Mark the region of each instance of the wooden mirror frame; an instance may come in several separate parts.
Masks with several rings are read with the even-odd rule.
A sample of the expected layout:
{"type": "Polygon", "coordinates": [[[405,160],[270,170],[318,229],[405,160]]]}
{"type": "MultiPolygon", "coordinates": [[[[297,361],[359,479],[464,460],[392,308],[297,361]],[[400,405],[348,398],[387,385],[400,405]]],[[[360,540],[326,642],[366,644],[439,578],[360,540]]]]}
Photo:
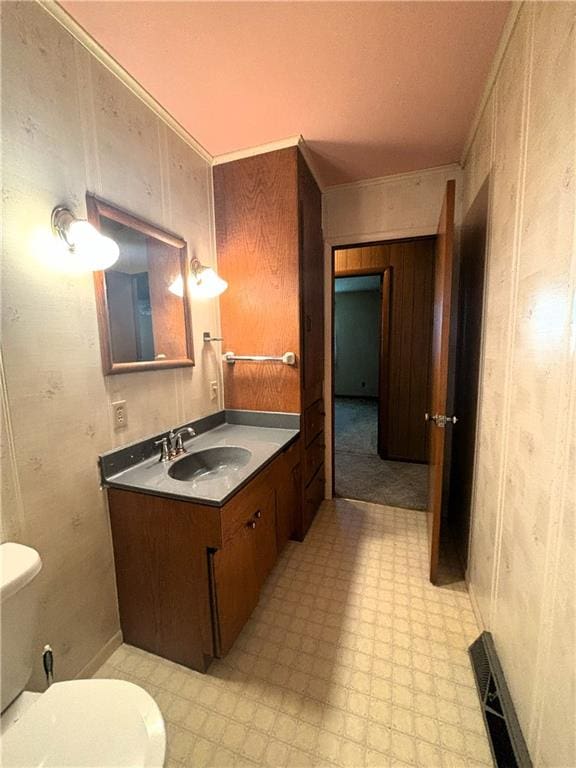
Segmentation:
{"type": "Polygon", "coordinates": [[[189,268],[186,242],[177,236],[158,227],[88,192],[86,197],[88,221],[100,231],[101,229],[101,217],[113,220],[127,227],[171,246],[180,251],[180,262],[184,288],[183,304],[185,328],[186,357],[180,358],[126,362],[114,362],[112,352],[112,342],[104,271],[94,272],[94,281],[103,373],[107,375],[190,366],[195,365],[192,333],[191,306],[188,288],[189,268]]]}

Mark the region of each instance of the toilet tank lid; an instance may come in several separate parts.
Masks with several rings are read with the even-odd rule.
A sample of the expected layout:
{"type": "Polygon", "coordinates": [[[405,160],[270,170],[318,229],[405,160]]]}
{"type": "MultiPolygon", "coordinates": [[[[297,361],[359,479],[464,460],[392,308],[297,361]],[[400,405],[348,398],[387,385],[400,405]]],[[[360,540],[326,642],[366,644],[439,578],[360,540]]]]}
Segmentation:
{"type": "Polygon", "coordinates": [[[9,597],[21,589],[37,575],[41,569],[42,565],[40,556],[37,551],[30,547],[17,543],[8,542],[0,544],[0,602],[4,602],[9,597]]]}

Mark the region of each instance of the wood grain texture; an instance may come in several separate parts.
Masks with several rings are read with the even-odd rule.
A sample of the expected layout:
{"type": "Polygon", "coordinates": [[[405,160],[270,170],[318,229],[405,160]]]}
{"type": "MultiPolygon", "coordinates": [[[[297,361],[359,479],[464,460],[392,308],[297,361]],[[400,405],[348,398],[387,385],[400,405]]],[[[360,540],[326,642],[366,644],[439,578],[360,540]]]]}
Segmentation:
{"type": "Polygon", "coordinates": [[[387,397],[380,409],[385,411],[381,418],[382,428],[378,444],[387,450],[379,451],[382,458],[407,461],[423,462],[427,461],[427,437],[423,417],[429,406],[430,388],[431,334],[433,311],[434,238],[418,238],[374,245],[334,250],[335,277],[362,274],[381,274],[390,268],[389,342],[388,374],[381,372],[387,386],[387,397]]]}
{"type": "Polygon", "coordinates": [[[126,642],[200,671],[205,671],[212,657],[226,655],[256,605],[260,590],[276,561],[280,542],[284,545],[292,535],[302,496],[300,475],[301,443],[297,441],[277,457],[222,508],[116,489],[108,489],[108,494],[117,579],[121,625],[126,642]],[[277,522],[281,517],[283,529],[278,533],[277,522]]]}
{"type": "Polygon", "coordinates": [[[221,165],[214,167],[214,182],[216,233],[219,271],[230,287],[220,298],[223,344],[223,350],[243,355],[281,355],[288,351],[296,352],[298,364],[293,366],[270,363],[238,363],[224,366],[224,385],[225,407],[230,408],[301,412],[300,383],[300,334],[297,148],[293,147],[221,165]]]}
{"type": "Polygon", "coordinates": [[[218,512],[204,507],[164,498],[108,488],[108,494],[122,632],[126,642],[197,670],[205,671],[213,652],[206,548],[220,543],[218,512]]]}
{"type": "Polygon", "coordinates": [[[182,298],[173,294],[169,289],[175,275],[182,271],[182,252],[170,245],[153,238],[147,238],[147,245],[149,269],[148,274],[155,352],[164,355],[167,360],[187,358],[187,344],[188,332],[185,309],[182,298]]]}
{"type": "MultiPolygon", "coordinates": [[[[435,279],[434,284],[434,321],[433,325],[431,414],[452,415],[449,396],[451,389],[450,377],[453,373],[451,355],[453,348],[453,327],[452,306],[454,274],[453,265],[455,186],[454,181],[449,181],[440,216],[436,241],[435,279]]],[[[447,470],[450,460],[451,432],[452,426],[441,428],[430,420],[429,461],[429,491],[428,524],[430,547],[430,582],[437,583],[439,565],[442,516],[449,489],[446,482],[447,470]]]]}
{"type": "Polygon", "coordinates": [[[249,618],[257,604],[259,596],[259,579],[256,569],[254,531],[247,520],[236,532],[233,538],[229,540],[225,548],[210,554],[215,601],[217,646],[214,655],[223,656],[229,652],[236,638],[249,618]]]}
{"type": "Polygon", "coordinates": [[[283,454],[259,476],[252,481],[244,490],[243,498],[237,503],[233,498],[226,507],[242,512],[240,516],[234,514],[237,524],[232,535],[224,538],[224,547],[210,555],[213,578],[212,587],[217,655],[224,656],[229,650],[257,604],[260,591],[277,558],[276,517],[276,498],[287,469],[283,454]]]}

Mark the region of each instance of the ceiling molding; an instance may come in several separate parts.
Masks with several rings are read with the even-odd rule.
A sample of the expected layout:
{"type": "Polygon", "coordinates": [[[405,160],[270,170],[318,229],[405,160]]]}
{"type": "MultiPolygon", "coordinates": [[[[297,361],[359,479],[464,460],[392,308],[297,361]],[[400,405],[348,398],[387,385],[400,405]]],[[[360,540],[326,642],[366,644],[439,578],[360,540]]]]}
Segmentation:
{"type": "Polygon", "coordinates": [[[497,78],[514,29],[517,21],[520,10],[524,3],[524,0],[514,0],[504,26],[496,52],[494,56],[486,82],[461,155],[460,166],[464,167],[467,161],[470,150],[476,136],[483,115],[493,90],[497,78]]]}
{"type": "Polygon", "coordinates": [[[34,0],[65,28],[78,42],[115,76],[138,98],[151,110],[175,133],[207,162],[212,165],[213,157],[163,106],[131,75],[65,10],[54,0],[34,0]]]}
{"type": "Polygon", "coordinates": [[[258,145],[214,156],[213,161],[213,165],[220,165],[237,160],[255,156],[283,149],[300,145],[302,137],[298,135],[279,140],[258,145]]]}
{"type": "Polygon", "coordinates": [[[326,189],[326,185],[323,183],[322,178],[317,165],[317,162],[312,152],[308,146],[304,138],[300,136],[300,141],[299,146],[302,154],[322,194],[326,189]]]}
{"type": "Polygon", "coordinates": [[[395,183],[401,181],[414,177],[418,177],[453,172],[458,174],[462,171],[459,163],[453,163],[439,166],[397,174],[393,174],[379,177],[341,184],[329,186],[324,189],[325,194],[346,190],[364,188],[372,186],[377,186],[395,183]]]}

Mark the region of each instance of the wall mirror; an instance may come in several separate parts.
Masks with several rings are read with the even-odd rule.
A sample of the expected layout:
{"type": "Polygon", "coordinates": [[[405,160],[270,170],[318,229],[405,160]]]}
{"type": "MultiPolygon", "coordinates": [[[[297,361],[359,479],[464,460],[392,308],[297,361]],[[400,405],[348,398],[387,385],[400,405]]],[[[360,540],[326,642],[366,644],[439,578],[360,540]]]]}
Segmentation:
{"type": "Polygon", "coordinates": [[[88,220],[103,234],[113,239],[119,245],[120,255],[118,261],[106,271],[94,273],[96,298],[103,368],[105,375],[193,365],[194,361],[188,281],[188,264],[186,244],[182,239],[107,202],[92,195],[87,195],[88,220]],[[174,282],[180,287],[173,293],[174,282]]]}

